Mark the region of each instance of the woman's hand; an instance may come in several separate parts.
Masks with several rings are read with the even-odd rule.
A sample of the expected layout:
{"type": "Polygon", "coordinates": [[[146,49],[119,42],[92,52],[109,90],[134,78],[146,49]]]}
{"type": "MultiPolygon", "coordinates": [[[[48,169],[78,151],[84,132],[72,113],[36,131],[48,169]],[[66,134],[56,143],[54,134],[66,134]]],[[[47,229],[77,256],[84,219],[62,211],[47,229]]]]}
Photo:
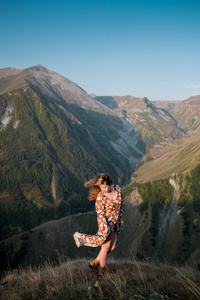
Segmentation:
{"type": "Polygon", "coordinates": [[[104,238],[105,237],[107,236],[107,232],[108,230],[107,225],[104,229],[103,234],[104,238]]]}
{"type": "Polygon", "coordinates": [[[120,224],[121,228],[124,224],[123,217],[121,217],[120,224]]]}

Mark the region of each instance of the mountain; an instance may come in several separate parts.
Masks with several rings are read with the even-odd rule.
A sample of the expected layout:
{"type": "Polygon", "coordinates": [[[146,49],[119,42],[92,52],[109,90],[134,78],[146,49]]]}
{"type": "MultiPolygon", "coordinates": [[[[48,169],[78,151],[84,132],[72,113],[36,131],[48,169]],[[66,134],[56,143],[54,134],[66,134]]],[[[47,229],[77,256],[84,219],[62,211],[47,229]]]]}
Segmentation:
{"type": "Polygon", "coordinates": [[[199,117],[200,111],[200,96],[195,96],[183,101],[150,101],[146,98],[138,98],[131,96],[99,96],[94,98],[114,111],[120,116],[121,114],[136,126],[138,130],[142,135],[146,145],[147,152],[142,158],[140,162],[136,164],[136,168],[133,176],[136,182],[140,183],[169,177],[174,173],[190,171],[199,163],[200,147],[200,133],[199,129],[200,121],[199,117]]]}
{"type": "Polygon", "coordinates": [[[185,134],[183,130],[178,126],[178,122],[176,120],[172,115],[170,111],[172,108],[176,106],[175,102],[168,102],[166,101],[161,104],[161,100],[160,102],[155,101],[155,104],[151,101],[146,98],[137,98],[133,96],[128,95],[126,96],[99,96],[95,97],[96,100],[113,110],[118,116],[122,117],[132,123],[137,129],[141,134],[146,145],[147,151],[154,146],[154,144],[165,141],[167,139],[174,139],[181,138],[185,134]]]}
{"type": "Polygon", "coordinates": [[[12,75],[20,73],[22,71],[21,69],[17,69],[8,67],[9,68],[4,68],[0,69],[0,78],[5,78],[12,75]]]}
{"type": "MultiPolygon", "coordinates": [[[[168,105],[171,114],[176,118],[178,124],[185,133],[180,139],[168,140],[155,144],[146,155],[145,154],[139,163],[137,163],[136,169],[133,175],[134,180],[138,183],[141,183],[169,177],[174,173],[184,173],[193,169],[200,161],[200,123],[199,119],[200,109],[200,96],[195,96],[181,102],[180,101],[173,105],[164,103],[163,106],[167,107],[168,105]]],[[[158,101],[157,105],[161,105],[158,101]]]]}
{"type": "MultiPolygon", "coordinates": [[[[200,246],[199,241],[199,196],[199,176],[200,138],[198,113],[200,108],[199,95],[180,102],[166,101],[151,101],[146,98],[136,98],[132,96],[113,96],[97,97],[88,94],[80,87],[68,79],[40,65],[23,70],[3,69],[0,73],[0,145],[0,238],[0,253],[6,265],[9,257],[10,264],[15,267],[19,264],[23,264],[42,261],[40,255],[54,259],[58,250],[72,257],[90,255],[91,248],[84,247],[81,252],[77,249],[72,237],[73,231],[95,233],[97,229],[96,214],[88,211],[94,208],[94,203],[89,203],[87,198],[88,192],[83,186],[83,182],[101,172],[108,172],[117,184],[126,185],[131,177],[131,183],[123,189],[126,205],[125,223],[115,252],[116,256],[159,259],[199,266],[200,262],[199,251],[200,246]]],[[[99,249],[92,249],[94,257],[99,249]]]]}
{"type": "Polygon", "coordinates": [[[88,202],[86,189],[83,188],[83,183],[97,174],[103,172],[109,173],[115,181],[123,184],[128,181],[136,162],[141,158],[145,151],[145,146],[139,133],[130,122],[119,117],[112,111],[88,95],[84,90],[68,79],[40,65],[22,70],[10,69],[1,69],[0,88],[0,142],[1,146],[0,157],[0,196],[1,216],[1,228],[0,237],[4,237],[16,232],[14,228],[19,231],[29,229],[47,220],[61,217],[69,214],[91,209],[93,204],[88,202]]]}
{"type": "Polygon", "coordinates": [[[129,222],[126,227],[128,231],[134,232],[134,239],[128,243],[127,239],[128,232],[124,234],[121,242],[125,245],[126,251],[130,254],[131,252],[138,253],[138,256],[151,257],[178,263],[186,263],[196,268],[200,269],[200,241],[199,237],[200,233],[200,168],[200,163],[192,170],[184,174],[175,174],[169,178],[145,183],[133,186],[133,184],[125,189],[124,193],[127,203],[129,203],[129,209],[127,210],[129,222]]]}
{"type": "Polygon", "coordinates": [[[49,99],[48,103],[53,103],[58,106],[57,109],[62,110],[66,110],[71,113],[70,117],[76,122],[82,124],[80,120],[92,131],[101,139],[103,135],[106,141],[108,138],[109,149],[111,144],[116,151],[128,159],[132,166],[134,165],[138,158],[145,152],[140,150],[141,146],[144,147],[138,134],[135,129],[129,122],[119,118],[111,111],[97,102],[82,89],[72,82],[64,77],[52,71],[48,70],[42,66],[39,65],[34,67],[24,70],[15,76],[10,76],[0,79],[0,88],[1,94],[12,90],[18,86],[22,87],[29,86],[37,93],[49,99]],[[137,158],[135,159],[132,152],[134,152],[137,158]],[[99,129],[103,125],[101,134],[99,129]],[[139,147],[137,147],[137,143],[139,143],[139,147]]]}
{"type": "Polygon", "coordinates": [[[175,105],[171,111],[171,113],[173,116],[177,121],[179,125],[186,133],[192,135],[190,134],[200,133],[200,116],[199,118],[200,112],[200,94],[196,96],[190,97],[190,98],[180,102],[175,105]]]}
{"type": "MultiPolygon", "coordinates": [[[[126,187],[123,191],[126,212],[124,216],[124,227],[121,231],[117,246],[112,256],[122,259],[136,257],[142,260],[146,259],[151,260],[161,260],[178,264],[186,264],[195,268],[200,269],[200,217],[200,207],[199,203],[200,191],[200,164],[185,176],[180,173],[167,179],[158,180],[138,185],[132,188],[126,187]]],[[[19,264],[24,265],[41,263],[45,257],[53,260],[61,253],[70,258],[81,257],[96,256],[98,252],[98,248],[83,247],[77,248],[73,239],[73,232],[78,231],[94,235],[97,231],[96,212],[90,212],[66,217],[59,220],[47,222],[24,233],[13,236],[5,240],[0,242],[1,267],[4,268],[8,266],[8,258],[11,267],[15,267],[19,264]]]]}
{"type": "Polygon", "coordinates": [[[157,100],[158,101],[152,100],[154,101],[150,101],[158,108],[163,109],[168,111],[169,112],[178,104],[182,101],[175,100],[177,101],[167,101],[161,100],[163,101],[159,100],[161,101],[157,100]]]}
{"type": "MultiPolygon", "coordinates": [[[[87,213],[81,213],[74,215],[65,217],[58,220],[53,220],[42,224],[26,232],[12,236],[5,240],[0,242],[0,251],[1,263],[0,270],[7,268],[7,262],[6,255],[8,256],[11,267],[17,267],[18,264],[25,265],[34,263],[35,264],[41,263],[46,256],[53,261],[60,252],[71,258],[74,258],[78,256],[87,257],[91,255],[91,249],[88,247],[83,247],[81,251],[76,245],[73,238],[73,233],[78,230],[84,232],[97,233],[96,213],[92,212],[87,213]]],[[[99,249],[96,248],[92,251],[97,254],[99,249]]]]}
{"type": "Polygon", "coordinates": [[[128,116],[143,136],[145,142],[147,142],[146,133],[152,138],[152,144],[148,143],[147,148],[148,152],[143,157],[136,165],[136,169],[132,175],[130,184],[125,187],[123,191],[126,201],[125,229],[122,233],[116,250],[117,254],[125,255],[129,256],[134,255],[140,259],[149,258],[165,260],[178,263],[182,263],[186,262],[194,267],[200,268],[200,260],[199,251],[200,247],[199,238],[200,227],[199,222],[200,208],[199,179],[200,147],[199,116],[200,105],[199,96],[192,97],[184,101],[179,101],[175,102],[171,101],[150,101],[147,99],[138,99],[131,96],[115,97],[96,97],[100,102],[117,112],[128,116]],[[170,135],[173,131],[166,133],[170,126],[175,126],[179,135],[170,135]],[[156,136],[157,138],[162,131],[162,137],[156,141],[156,136]],[[148,125],[145,132],[144,122],[148,125]],[[140,125],[141,117],[143,125],[140,125]],[[160,131],[159,135],[156,131],[156,129],[160,131]],[[149,118],[152,119],[149,123],[149,118]]]}
{"type": "Polygon", "coordinates": [[[151,149],[148,155],[144,155],[142,159],[138,164],[136,169],[132,176],[137,183],[142,183],[159,179],[166,178],[170,177],[173,173],[184,173],[189,171],[193,169],[196,165],[200,163],[200,134],[194,134],[196,135],[186,136],[179,140],[175,140],[167,143],[163,143],[155,145],[155,147],[151,149]]]}

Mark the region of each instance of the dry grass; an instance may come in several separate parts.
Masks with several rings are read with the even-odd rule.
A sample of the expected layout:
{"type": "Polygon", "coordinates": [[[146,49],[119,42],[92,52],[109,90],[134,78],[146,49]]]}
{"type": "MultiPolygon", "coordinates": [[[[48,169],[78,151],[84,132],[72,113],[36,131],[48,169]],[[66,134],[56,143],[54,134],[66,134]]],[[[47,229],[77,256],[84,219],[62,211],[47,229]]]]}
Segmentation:
{"type": "Polygon", "coordinates": [[[135,181],[138,183],[142,183],[146,182],[170,177],[174,173],[180,173],[185,172],[191,170],[196,167],[199,162],[200,152],[200,140],[199,135],[192,137],[186,137],[180,141],[181,140],[175,140],[173,143],[173,148],[170,144],[168,151],[162,153],[153,160],[146,163],[137,169],[134,173],[135,177],[135,181]]]}
{"type": "Polygon", "coordinates": [[[34,299],[105,299],[154,300],[171,299],[184,300],[200,299],[200,273],[194,269],[186,268],[178,268],[164,264],[145,263],[137,262],[135,259],[131,260],[110,260],[108,266],[110,274],[99,279],[88,267],[89,260],[84,259],[70,260],[64,257],[59,257],[59,262],[56,266],[49,262],[45,262],[39,267],[28,267],[25,269],[20,269],[7,272],[1,280],[3,284],[0,289],[0,299],[5,300],[14,300],[23,299],[25,300],[34,299]]]}

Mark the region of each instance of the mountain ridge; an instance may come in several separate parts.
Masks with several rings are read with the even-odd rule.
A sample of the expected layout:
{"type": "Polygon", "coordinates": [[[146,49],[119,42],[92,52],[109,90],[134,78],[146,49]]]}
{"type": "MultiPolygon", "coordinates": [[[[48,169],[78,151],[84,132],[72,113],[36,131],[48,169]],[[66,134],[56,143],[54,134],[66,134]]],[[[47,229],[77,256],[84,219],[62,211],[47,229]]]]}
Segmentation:
{"type": "MultiPolygon", "coordinates": [[[[199,154],[199,121],[198,112],[200,108],[199,95],[180,102],[154,102],[145,97],[139,98],[129,95],[125,96],[93,97],[73,82],[63,76],[40,65],[37,65],[0,79],[0,133],[1,141],[0,164],[0,206],[2,215],[0,217],[0,235],[4,240],[2,247],[6,246],[11,256],[23,260],[31,249],[31,243],[36,241],[47,250],[49,244],[54,243],[60,229],[63,240],[65,235],[60,226],[71,234],[75,227],[84,232],[95,230],[95,213],[80,215],[76,213],[86,212],[95,207],[87,199],[87,192],[83,187],[83,182],[102,172],[109,172],[115,182],[123,186],[127,184],[132,174],[132,178],[126,198],[127,211],[126,224],[126,231],[122,231],[116,254],[124,252],[140,256],[148,255],[152,257],[158,249],[171,260],[178,257],[175,247],[172,256],[168,256],[167,249],[171,244],[170,235],[178,234],[179,244],[175,245],[185,261],[189,261],[191,252],[196,255],[194,236],[198,236],[199,225],[192,227],[198,216],[188,201],[184,202],[186,198],[190,200],[190,185],[183,179],[183,188],[181,188],[181,176],[185,177],[198,164],[199,154]],[[175,206],[178,201],[172,203],[173,193],[169,178],[179,185],[182,192],[180,205],[185,205],[181,216],[175,206]],[[173,224],[166,229],[167,243],[160,248],[160,237],[158,233],[163,218],[166,225],[174,211],[173,224]],[[46,225],[44,221],[66,217],[66,226],[62,225],[63,220],[51,221],[46,225]],[[20,229],[23,233],[17,237],[6,238],[20,229]],[[190,241],[193,253],[186,248],[190,241]],[[29,230],[42,223],[38,230],[29,230]],[[137,235],[132,241],[128,237],[137,235]],[[148,198],[154,203],[149,205],[148,198]],[[176,226],[181,230],[177,234],[176,226]],[[187,232],[192,233],[191,239],[187,232]]],[[[76,253],[70,235],[68,246],[58,242],[61,248],[76,253]]],[[[40,254],[36,248],[35,253],[40,254]]]]}
{"type": "Polygon", "coordinates": [[[178,122],[176,120],[172,115],[170,110],[167,110],[166,101],[165,103],[165,107],[158,107],[151,101],[145,97],[139,98],[133,96],[127,95],[129,96],[107,96],[95,97],[95,99],[112,109],[119,116],[129,120],[137,129],[141,134],[146,145],[147,152],[157,143],[161,142],[167,139],[176,139],[182,137],[185,133],[183,129],[178,126],[178,122]]]}
{"type": "Polygon", "coordinates": [[[142,157],[145,151],[145,147],[139,133],[131,123],[118,117],[115,113],[94,99],[74,83],[68,79],[39,65],[0,79],[0,135],[1,141],[0,164],[0,197],[1,213],[8,217],[4,219],[2,214],[1,237],[11,233],[9,227],[20,227],[23,231],[49,219],[59,218],[67,214],[89,210],[92,206],[87,199],[87,192],[82,183],[99,173],[108,172],[115,182],[123,183],[127,182],[136,162],[142,157]],[[28,219],[27,213],[34,210],[33,216],[28,219]]]}

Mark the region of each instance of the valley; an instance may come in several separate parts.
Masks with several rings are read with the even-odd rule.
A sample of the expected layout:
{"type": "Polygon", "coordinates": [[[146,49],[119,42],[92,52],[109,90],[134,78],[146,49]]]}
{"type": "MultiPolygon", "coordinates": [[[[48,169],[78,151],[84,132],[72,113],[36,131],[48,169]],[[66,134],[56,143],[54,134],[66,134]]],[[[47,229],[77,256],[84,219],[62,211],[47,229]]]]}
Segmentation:
{"type": "Polygon", "coordinates": [[[8,256],[11,267],[34,263],[39,264],[44,256],[54,260],[58,252],[63,252],[71,258],[96,255],[97,250],[84,247],[77,249],[72,237],[75,230],[82,232],[95,233],[97,228],[94,204],[87,200],[88,192],[83,186],[83,182],[103,171],[109,173],[115,182],[124,187],[123,191],[126,209],[124,229],[121,233],[114,256],[128,258],[134,256],[140,259],[162,260],[180,264],[187,263],[196,268],[200,267],[199,244],[200,225],[199,192],[200,136],[200,96],[195,96],[183,101],[151,101],[146,98],[139,98],[132,96],[100,96],[90,95],[70,80],[40,65],[23,70],[18,70],[10,68],[0,69],[0,187],[0,252],[2,259],[2,269],[7,268],[8,256]]]}

